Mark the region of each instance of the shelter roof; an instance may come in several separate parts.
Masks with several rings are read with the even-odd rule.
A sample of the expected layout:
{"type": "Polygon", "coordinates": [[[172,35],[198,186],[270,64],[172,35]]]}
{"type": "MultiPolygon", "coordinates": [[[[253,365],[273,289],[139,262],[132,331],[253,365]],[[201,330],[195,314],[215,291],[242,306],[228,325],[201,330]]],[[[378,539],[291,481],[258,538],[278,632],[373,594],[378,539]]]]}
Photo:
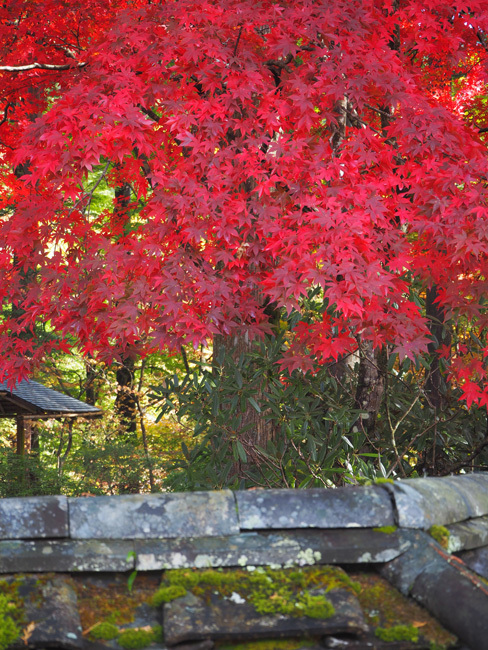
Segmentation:
{"type": "Polygon", "coordinates": [[[214,648],[247,650],[392,649],[400,650],[453,648],[468,650],[488,650],[488,474],[476,473],[456,477],[416,479],[326,490],[268,490],[173,493],[69,498],[56,496],[2,499],[0,505],[0,588],[8,597],[12,617],[18,607],[18,638],[10,647],[61,648],[68,650],[114,650],[147,646],[155,650],[210,650],[214,648]]]}
{"type": "Polygon", "coordinates": [[[13,388],[9,388],[6,382],[0,382],[0,417],[15,417],[19,415],[32,418],[55,417],[94,417],[102,415],[102,411],[96,407],[83,402],[65,394],[45,386],[33,380],[22,380],[13,388]]]}

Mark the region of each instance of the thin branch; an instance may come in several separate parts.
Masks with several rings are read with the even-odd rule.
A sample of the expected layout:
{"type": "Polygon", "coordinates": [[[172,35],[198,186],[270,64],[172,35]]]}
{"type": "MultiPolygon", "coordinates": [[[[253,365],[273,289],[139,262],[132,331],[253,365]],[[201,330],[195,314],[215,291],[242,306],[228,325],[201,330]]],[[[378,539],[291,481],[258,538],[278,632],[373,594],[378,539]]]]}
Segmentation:
{"type": "Polygon", "coordinates": [[[234,49],[233,55],[234,57],[236,56],[240,40],[243,29],[243,25],[241,25],[234,49]]]}
{"type": "Polygon", "coordinates": [[[68,70],[74,68],[82,68],[86,66],[88,62],[80,62],[75,65],[69,64],[44,64],[37,62],[33,62],[35,63],[18,66],[0,66],[0,71],[15,72],[19,72],[28,71],[33,69],[54,70],[68,70]]]}
{"type": "Polygon", "coordinates": [[[8,117],[8,112],[9,108],[13,107],[13,104],[10,102],[8,102],[5,107],[4,110],[4,116],[2,120],[0,122],[0,126],[1,126],[7,121],[8,117]]]}
{"type": "Polygon", "coordinates": [[[137,104],[138,108],[147,116],[154,121],[159,124],[161,118],[160,117],[157,113],[150,108],[145,108],[141,103],[137,104]]]}

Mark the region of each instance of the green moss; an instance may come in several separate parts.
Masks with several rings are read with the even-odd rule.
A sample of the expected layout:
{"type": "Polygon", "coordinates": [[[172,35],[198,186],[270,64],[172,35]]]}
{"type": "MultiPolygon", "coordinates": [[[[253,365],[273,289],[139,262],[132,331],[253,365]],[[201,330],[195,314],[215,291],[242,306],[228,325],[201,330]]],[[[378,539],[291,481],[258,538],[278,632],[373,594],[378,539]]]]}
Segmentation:
{"type": "Polygon", "coordinates": [[[0,582],[0,650],[4,650],[14,641],[20,636],[22,621],[23,623],[23,611],[22,600],[19,595],[18,590],[19,581],[9,582],[2,580],[0,582]]]}
{"type": "Polygon", "coordinates": [[[146,647],[155,642],[160,642],[162,639],[162,631],[160,625],[150,630],[142,629],[127,629],[120,634],[117,641],[120,646],[126,650],[138,650],[146,647]]]}
{"type": "Polygon", "coordinates": [[[282,614],[298,617],[327,618],[333,615],[334,609],[324,593],[334,589],[344,589],[357,593],[361,586],[352,581],[340,567],[324,567],[306,567],[298,569],[279,569],[259,568],[251,572],[246,570],[238,569],[225,571],[221,569],[195,570],[186,569],[167,571],[161,586],[153,599],[153,604],[157,605],[184,594],[184,590],[190,591],[195,595],[209,601],[212,593],[217,592],[222,598],[231,597],[234,592],[238,594],[253,606],[259,614],[282,614]]]}
{"type": "Polygon", "coordinates": [[[119,636],[120,632],[117,626],[112,623],[107,621],[103,621],[96,625],[90,632],[91,637],[95,639],[109,640],[113,640],[119,636]]]}
{"type": "Polygon", "coordinates": [[[165,587],[160,587],[151,600],[152,606],[157,607],[163,604],[184,596],[187,592],[187,589],[183,585],[179,584],[172,584],[165,587]]]}
{"type": "Polygon", "coordinates": [[[438,525],[434,525],[429,529],[429,533],[441,546],[447,550],[449,543],[450,534],[448,529],[443,526],[438,525]]]}
{"type": "Polygon", "coordinates": [[[387,534],[391,534],[397,531],[397,526],[384,526],[382,527],[377,527],[372,529],[376,532],[378,532],[387,534]]]}
{"type": "Polygon", "coordinates": [[[419,639],[419,634],[418,629],[412,625],[397,625],[397,626],[386,628],[378,627],[375,631],[376,636],[383,641],[408,641],[417,643],[419,639]]]}
{"type": "Polygon", "coordinates": [[[377,478],[374,480],[374,484],[376,485],[389,484],[394,484],[394,480],[390,478],[384,478],[380,477],[382,478],[377,478]]]}
{"type": "Polygon", "coordinates": [[[304,643],[307,644],[310,640],[310,645],[314,644],[313,640],[306,639],[274,639],[247,642],[234,644],[230,643],[218,644],[217,646],[219,650],[299,650],[304,647],[304,643]]]}

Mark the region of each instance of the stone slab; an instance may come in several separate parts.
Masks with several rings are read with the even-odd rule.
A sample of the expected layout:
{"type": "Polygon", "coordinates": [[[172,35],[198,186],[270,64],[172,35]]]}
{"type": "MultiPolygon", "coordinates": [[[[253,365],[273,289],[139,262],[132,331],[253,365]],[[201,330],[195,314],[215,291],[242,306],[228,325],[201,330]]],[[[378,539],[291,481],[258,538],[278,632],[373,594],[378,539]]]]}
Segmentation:
{"type": "Polygon", "coordinates": [[[395,525],[393,507],[388,493],[380,487],[373,486],[302,490],[280,489],[241,491],[236,492],[240,527],[245,530],[305,528],[369,528],[395,525]]]}
{"type": "Polygon", "coordinates": [[[427,565],[417,578],[411,591],[411,595],[435,616],[435,618],[451,631],[470,648],[474,650],[488,650],[488,586],[480,581],[471,579],[469,571],[455,563],[445,562],[443,567],[440,571],[438,566],[427,565]]]}
{"type": "Polygon", "coordinates": [[[484,546],[488,543],[488,518],[487,516],[469,520],[448,526],[447,529],[449,530],[448,551],[452,553],[462,550],[468,550],[484,546]]]}
{"type": "Polygon", "coordinates": [[[470,550],[459,554],[459,556],[464,563],[473,571],[488,581],[488,546],[487,546],[473,550],[470,550]]]}
{"type": "Polygon", "coordinates": [[[314,619],[306,617],[294,617],[282,615],[259,615],[252,606],[245,601],[240,603],[212,595],[208,603],[190,593],[164,606],[163,623],[166,644],[171,647],[181,643],[208,638],[215,640],[238,641],[242,643],[256,639],[304,636],[311,635],[346,634],[354,636],[362,636],[368,630],[362,611],[355,595],[340,588],[327,592],[327,597],[333,604],[335,611],[334,615],[327,619],[314,619]]]}
{"type": "Polygon", "coordinates": [[[244,566],[301,566],[313,564],[328,564],[377,563],[389,561],[406,551],[410,545],[409,539],[404,537],[400,530],[389,534],[368,529],[324,530],[309,529],[305,530],[270,532],[253,532],[227,537],[157,540],[135,540],[137,569],[142,571],[183,568],[231,567],[244,566]]]}
{"type": "Polygon", "coordinates": [[[239,532],[234,498],[231,491],[203,492],[87,497],[69,498],[70,534],[73,539],[123,539],[203,537],[234,534],[239,532]]]}
{"type": "Polygon", "coordinates": [[[488,478],[478,473],[464,476],[419,478],[397,481],[393,484],[385,484],[385,488],[390,492],[395,500],[398,516],[398,523],[401,527],[427,529],[434,525],[447,525],[459,522],[474,517],[478,517],[488,513],[488,478]]]}
{"type": "Polygon", "coordinates": [[[127,559],[129,552],[134,550],[133,542],[116,540],[56,540],[34,541],[10,540],[0,542],[0,573],[24,572],[28,573],[45,572],[115,572],[131,570],[134,566],[134,560],[133,556],[127,559]]]}
{"type": "Polygon", "coordinates": [[[14,576],[6,581],[16,585],[24,607],[22,635],[10,648],[63,648],[67,650],[82,650],[84,646],[81,623],[78,610],[76,594],[68,579],[60,576],[41,576],[32,575],[23,577],[14,576]]]}
{"type": "Polygon", "coordinates": [[[40,496],[38,497],[25,497],[0,499],[0,539],[22,539],[45,538],[56,538],[67,537],[69,533],[68,522],[68,511],[67,498],[63,496],[40,496]]]}
{"type": "Polygon", "coordinates": [[[410,542],[410,547],[406,552],[391,561],[384,564],[379,570],[381,575],[385,578],[405,596],[409,596],[414,583],[419,574],[424,570],[427,565],[431,565],[441,571],[445,563],[445,559],[439,554],[440,547],[427,533],[414,531],[409,532],[405,530],[404,536],[408,538],[410,542]]]}

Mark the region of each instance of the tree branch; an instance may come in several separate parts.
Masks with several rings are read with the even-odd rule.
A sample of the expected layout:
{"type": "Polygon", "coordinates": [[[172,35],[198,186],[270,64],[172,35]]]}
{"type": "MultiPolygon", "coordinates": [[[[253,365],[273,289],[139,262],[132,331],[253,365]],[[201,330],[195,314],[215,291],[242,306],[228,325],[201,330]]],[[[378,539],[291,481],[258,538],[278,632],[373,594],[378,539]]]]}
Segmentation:
{"type": "Polygon", "coordinates": [[[75,65],[71,64],[44,64],[37,62],[33,62],[35,63],[17,66],[0,66],[0,71],[15,72],[19,72],[28,71],[33,69],[54,70],[68,70],[74,68],[82,68],[86,66],[88,62],[82,62],[75,65]]]}

